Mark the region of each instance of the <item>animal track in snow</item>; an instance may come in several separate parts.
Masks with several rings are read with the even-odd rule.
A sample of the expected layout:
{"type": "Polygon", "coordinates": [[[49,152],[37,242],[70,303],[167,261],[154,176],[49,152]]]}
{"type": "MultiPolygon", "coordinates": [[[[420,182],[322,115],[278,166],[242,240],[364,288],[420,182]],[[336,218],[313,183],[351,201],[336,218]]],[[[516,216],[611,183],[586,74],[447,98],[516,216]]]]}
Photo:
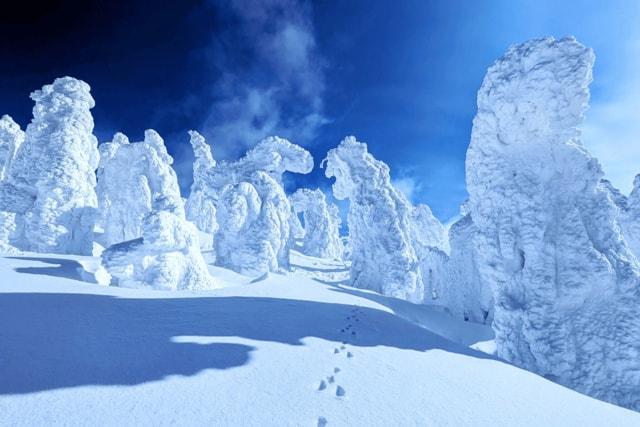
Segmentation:
{"type": "Polygon", "coordinates": [[[328,424],[327,419],[321,416],[321,417],[318,418],[317,423],[317,427],[324,427],[328,424]]]}
{"type": "Polygon", "coordinates": [[[338,385],[336,389],[336,395],[337,397],[341,397],[345,396],[346,392],[344,388],[338,385]]]}
{"type": "Polygon", "coordinates": [[[327,387],[327,385],[325,381],[323,380],[321,380],[317,388],[318,391],[321,391],[326,389],[327,387]]]}

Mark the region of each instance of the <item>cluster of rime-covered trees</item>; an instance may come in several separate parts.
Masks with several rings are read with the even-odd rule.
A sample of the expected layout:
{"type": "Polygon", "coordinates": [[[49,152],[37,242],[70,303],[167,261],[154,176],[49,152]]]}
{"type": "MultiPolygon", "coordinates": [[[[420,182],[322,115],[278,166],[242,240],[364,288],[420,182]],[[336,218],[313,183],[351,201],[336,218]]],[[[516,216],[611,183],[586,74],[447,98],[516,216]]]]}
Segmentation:
{"type": "Polygon", "coordinates": [[[281,183],[284,172],[310,173],[314,161],[308,151],[279,137],[265,138],[238,160],[216,162],[205,139],[195,131],[189,132],[195,157],[193,183],[187,202],[182,199],[171,159],[160,136],[153,130],[146,131],[144,141],[131,143],[122,133],[98,147],[90,111],[94,104],[87,83],[66,76],[34,93],[34,116],[25,133],[6,115],[0,121],[0,249],[100,255],[113,284],[121,286],[200,290],[215,288],[200,250],[213,254],[216,264],[250,276],[289,268],[289,250],[301,239],[300,250],[311,256],[350,260],[350,284],[418,303],[436,305],[465,320],[493,324],[499,357],[590,395],[640,410],[640,178],[635,179],[633,192],[626,198],[603,178],[601,167],[582,145],[578,128],[587,107],[594,54],[572,38],[557,40],[548,37],[513,47],[489,69],[478,94],[478,106],[466,163],[469,199],[461,209],[461,218],[447,230],[424,204],[415,206],[392,185],[388,166],[368,153],[367,145],[349,136],[327,154],[320,166],[333,182],[333,197],[348,201],[348,244],[342,244],[338,211],[321,190],[301,189],[287,196],[281,183]]]}

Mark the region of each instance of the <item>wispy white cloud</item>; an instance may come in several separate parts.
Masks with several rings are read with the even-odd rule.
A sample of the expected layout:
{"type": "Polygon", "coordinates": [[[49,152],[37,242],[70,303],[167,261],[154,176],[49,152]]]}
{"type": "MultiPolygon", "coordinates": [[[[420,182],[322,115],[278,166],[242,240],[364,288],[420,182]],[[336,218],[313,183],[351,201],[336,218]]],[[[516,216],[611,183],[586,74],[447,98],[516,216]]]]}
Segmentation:
{"type": "Polygon", "coordinates": [[[265,136],[276,134],[292,139],[296,143],[306,143],[313,139],[320,126],[327,122],[324,113],[324,64],[317,48],[309,3],[295,0],[232,0],[221,5],[217,3],[214,8],[223,8],[233,22],[225,34],[219,34],[213,39],[208,57],[224,75],[213,87],[214,102],[202,127],[204,132],[217,148],[217,152],[223,156],[233,156],[241,153],[265,136]]]}

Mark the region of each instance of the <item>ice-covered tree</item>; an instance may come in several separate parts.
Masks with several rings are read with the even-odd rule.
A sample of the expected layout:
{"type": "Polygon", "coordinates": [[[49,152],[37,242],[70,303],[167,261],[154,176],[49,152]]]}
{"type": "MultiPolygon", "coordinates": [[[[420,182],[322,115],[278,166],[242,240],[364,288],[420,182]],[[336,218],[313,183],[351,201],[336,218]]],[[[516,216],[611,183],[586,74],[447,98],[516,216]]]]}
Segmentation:
{"type": "Polygon", "coordinates": [[[428,205],[420,204],[412,208],[410,220],[411,243],[417,256],[424,290],[424,303],[449,307],[451,290],[447,288],[447,283],[445,279],[445,269],[448,258],[448,240],[445,228],[433,214],[428,205]]]}
{"type": "Polygon", "coordinates": [[[489,69],[478,94],[478,111],[474,120],[470,147],[467,152],[466,169],[470,212],[477,229],[474,237],[479,275],[492,286],[495,304],[493,327],[495,331],[498,355],[516,364],[595,397],[636,409],[640,408],[640,288],[638,263],[621,237],[616,220],[617,210],[601,180],[603,174],[598,161],[581,145],[579,127],[588,104],[588,86],[592,78],[593,52],[571,38],[556,40],[548,37],[514,46],[489,69]]]}
{"type": "Polygon", "coordinates": [[[281,186],[265,172],[257,171],[246,181],[226,186],[219,200],[217,218],[221,228],[214,241],[217,265],[230,268],[243,274],[254,275],[289,267],[290,221],[291,207],[281,186]]]}
{"type": "Polygon", "coordinates": [[[207,184],[206,174],[216,167],[216,163],[211,153],[211,149],[202,135],[195,131],[189,131],[190,141],[194,154],[195,158],[193,166],[193,181],[188,199],[185,206],[187,219],[194,223],[201,232],[206,233],[209,237],[207,242],[201,242],[201,247],[210,248],[212,243],[213,235],[217,232],[218,226],[216,219],[215,195],[211,194],[211,189],[207,184]]]}
{"type": "Polygon", "coordinates": [[[168,155],[162,139],[158,133],[153,130],[146,130],[144,142],[130,143],[124,134],[117,133],[112,140],[114,141],[100,145],[101,159],[98,171],[98,185],[97,190],[104,231],[101,242],[106,246],[141,237],[143,220],[152,209],[153,199],[160,197],[169,200],[179,216],[185,216],[176,174],[171,166],[173,159],[168,155]]]}
{"type": "Polygon", "coordinates": [[[478,260],[477,250],[474,241],[474,237],[477,231],[471,215],[463,207],[462,217],[451,225],[448,231],[450,251],[443,276],[444,280],[443,289],[440,301],[445,308],[453,315],[460,318],[478,323],[490,323],[493,318],[493,297],[491,288],[485,280],[479,275],[477,266],[478,260]]]}
{"type": "Polygon", "coordinates": [[[159,134],[152,130],[146,130],[144,141],[130,144],[124,135],[116,135],[111,145],[104,144],[103,152],[110,155],[103,158],[100,171],[100,199],[106,209],[104,241],[110,246],[102,253],[102,262],[116,285],[126,287],[148,287],[160,289],[171,289],[204,290],[213,288],[214,284],[200,251],[198,233],[195,226],[187,221],[176,175],[171,165],[173,160],[169,155],[159,134]]]}
{"type": "Polygon", "coordinates": [[[302,213],[304,222],[304,236],[302,252],[308,255],[316,257],[332,259],[341,259],[343,253],[344,247],[339,235],[340,223],[340,217],[336,206],[326,201],[325,195],[320,189],[312,190],[304,188],[298,190],[290,196],[290,199],[295,213],[302,213]]]}
{"type": "MultiPolygon", "coordinates": [[[[0,183],[2,183],[20,145],[24,142],[25,134],[9,115],[4,115],[0,120],[0,183]]],[[[15,239],[16,229],[15,213],[11,212],[7,212],[0,208],[0,252],[11,252],[16,251],[11,242],[15,239]]]]}
{"type": "Polygon", "coordinates": [[[21,130],[19,125],[8,115],[3,115],[0,119],[0,181],[3,181],[15,156],[19,148],[24,141],[25,137],[25,133],[21,130]]]}
{"type": "Polygon", "coordinates": [[[96,215],[97,200],[95,191],[96,179],[95,173],[99,158],[96,138],[92,133],[94,124],[90,111],[94,104],[89,85],[82,81],[69,77],[62,77],[32,93],[31,97],[35,102],[32,121],[27,128],[24,143],[20,146],[0,188],[0,205],[7,211],[15,213],[18,226],[15,243],[20,249],[40,252],[92,254],[93,232],[96,215]]]}
{"type": "Polygon", "coordinates": [[[276,137],[270,137],[263,140],[243,157],[236,161],[219,162],[207,175],[206,184],[217,197],[217,220],[219,228],[214,240],[214,246],[217,264],[247,274],[262,273],[289,267],[289,251],[293,240],[290,234],[292,210],[282,186],[282,176],[284,172],[309,173],[313,167],[313,160],[308,151],[284,139],[276,137]]]}
{"type": "Polygon", "coordinates": [[[383,294],[421,303],[423,296],[423,287],[418,258],[412,243],[412,206],[402,194],[392,186],[388,166],[375,158],[368,152],[366,144],[356,141],[355,137],[347,137],[335,148],[329,151],[324,162],[325,174],[329,178],[334,177],[333,194],[339,200],[349,199],[348,225],[352,264],[350,271],[350,281],[353,286],[370,289],[383,294]]]}

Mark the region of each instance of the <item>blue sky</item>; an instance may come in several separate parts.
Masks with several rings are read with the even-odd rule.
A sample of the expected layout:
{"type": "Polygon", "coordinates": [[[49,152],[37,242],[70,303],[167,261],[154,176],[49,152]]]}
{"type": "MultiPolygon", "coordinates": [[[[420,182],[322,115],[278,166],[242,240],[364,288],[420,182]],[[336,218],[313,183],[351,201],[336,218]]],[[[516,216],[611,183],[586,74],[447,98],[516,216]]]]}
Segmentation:
{"type": "MultiPolygon", "coordinates": [[[[413,1],[381,2],[361,1],[229,0],[159,2],[151,9],[141,1],[85,2],[47,1],[35,14],[33,6],[20,6],[0,18],[0,112],[12,115],[23,127],[29,122],[32,105],[27,93],[63,74],[75,76],[91,83],[97,103],[94,113],[97,137],[104,142],[116,131],[125,131],[133,141],[141,139],[145,128],[156,128],[166,140],[184,189],[188,189],[192,156],[186,131],[193,128],[201,131],[212,145],[215,158],[235,158],[267,134],[279,134],[309,148],[319,165],[327,150],[351,133],[369,144],[370,152],[390,165],[394,182],[416,203],[428,203],[443,222],[456,215],[465,197],[464,160],[476,107],[475,96],[487,67],[511,45],[535,37],[573,35],[596,51],[592,103],[584,128],[585,145],[600,158],[608,177],[619,187],[628,192],[634,174],[640,171],[640,107],[640,1],[413,1]]],[[[288,176],[287,188],[318,186],[329,191],[330,182],[317,170],[308,176],[288,176]]]]}

